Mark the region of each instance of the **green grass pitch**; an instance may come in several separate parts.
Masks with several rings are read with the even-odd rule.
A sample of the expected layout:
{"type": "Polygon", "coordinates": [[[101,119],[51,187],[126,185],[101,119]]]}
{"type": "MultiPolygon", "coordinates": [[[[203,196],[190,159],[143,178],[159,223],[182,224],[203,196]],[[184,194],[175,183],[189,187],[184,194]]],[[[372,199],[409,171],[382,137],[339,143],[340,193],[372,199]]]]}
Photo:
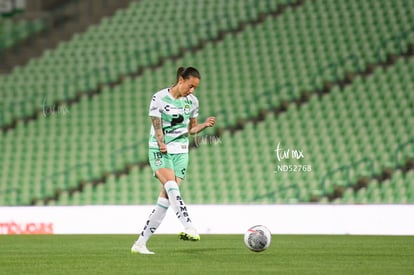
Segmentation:
{"type": "Polygon", "coordinates": [[[249,251],[244,245],[242,235],[202,235],[201,242],[186,242],[173,235],[156,235],[148,242],[148,248],[157,253],[153,255],[130,254],[130,248],[136,237],[131,235],[8,235],[0,236],[0,274],[169,274],[326,274],[414,274],[414,237],[366,236],[327,236],[273,235],[272,243],[268,250],[258,253],[249,251]]]}

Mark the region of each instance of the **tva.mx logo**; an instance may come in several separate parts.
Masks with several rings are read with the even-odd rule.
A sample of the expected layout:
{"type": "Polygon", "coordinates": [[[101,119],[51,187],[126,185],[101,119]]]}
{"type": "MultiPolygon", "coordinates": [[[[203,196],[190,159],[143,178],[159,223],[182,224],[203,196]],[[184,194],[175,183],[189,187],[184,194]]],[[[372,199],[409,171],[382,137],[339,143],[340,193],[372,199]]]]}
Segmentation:
{"type": "Polygon", "coordinates": [[[279,142],[275,151],[278,161],[281,161],[285,159],[300,159],[304,158],[304,154],[302,150],[298,149],[294,149],[288,148],[286,149],[282,148],[280,142],[279,142]]]}
{"type": "Polygon", "coordinates": [[[274,150],[279,163],[277,164],[276,168],[275,173],[284,172],[311,172],[312,168],[311,164],[304,164],[300,161],[296,164],[293,163],[288,160],[300,160],[305,158],[305,156],[303,150],[296,148],[286,148],[282,147],[281,143],[279,142],[275,150],[274,150]],[[288,163],[282,163],[285,159],[288,163]]]}

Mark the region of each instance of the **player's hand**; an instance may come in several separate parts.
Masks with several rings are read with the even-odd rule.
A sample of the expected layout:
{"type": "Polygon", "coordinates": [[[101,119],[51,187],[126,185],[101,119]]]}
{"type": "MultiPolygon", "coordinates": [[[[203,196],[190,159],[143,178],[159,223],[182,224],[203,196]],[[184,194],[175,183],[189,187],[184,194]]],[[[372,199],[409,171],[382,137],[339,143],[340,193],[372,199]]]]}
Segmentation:
{"type": "Polygon", "coordinates": [[[161,153],[167,153],[167,147],[165,143],[161,143],[160,145],[159,143],[159,149],[161,153]]]}
{"type": "Polygon", "coordinates": [[[208,117],[205,122],[206,127],[210,127],[214,126],[216,118],[215,120],[215,117],[208,117]]]}

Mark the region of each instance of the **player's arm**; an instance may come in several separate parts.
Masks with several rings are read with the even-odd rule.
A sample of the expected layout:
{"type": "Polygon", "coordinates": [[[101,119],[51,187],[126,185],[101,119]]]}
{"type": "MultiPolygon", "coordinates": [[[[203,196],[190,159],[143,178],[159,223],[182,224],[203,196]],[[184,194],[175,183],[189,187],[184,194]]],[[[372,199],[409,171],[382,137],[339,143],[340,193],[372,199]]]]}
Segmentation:
{"type": "Polygon", "coordinates": [[[167,152],[167,148],[165,143],[164,142],[164,136],[162,128],[162,121],[160,117],[151,116],[150,119],[151,117],[152,124],[154,128],[155,136],[156,139],[160,150],[160,152],[165,153],[167,152]]]}
{"type": "Polygon", "coordinates": [[[190,118],[189,129],[189,133],[192,134],[196,134],[202,131],[208,127],[210,127],[214,126],[215,122],[215,117],[208,117],[204,123],[198,124],[198,121],[196,117],[192,117],[194,118],[190,118]]]}

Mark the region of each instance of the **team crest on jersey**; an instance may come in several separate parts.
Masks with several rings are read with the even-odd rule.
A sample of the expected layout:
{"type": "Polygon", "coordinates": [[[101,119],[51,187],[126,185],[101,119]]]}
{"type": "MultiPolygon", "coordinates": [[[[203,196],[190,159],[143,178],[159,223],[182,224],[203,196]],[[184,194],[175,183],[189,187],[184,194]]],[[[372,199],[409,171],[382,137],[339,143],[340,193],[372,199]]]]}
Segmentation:
{"type": "Polygon", "coordinates": [[[188,115],[190,112],[190,105],[188,104],[186,104],[183,109],[184,110],[184,114],[188,115]]]}

